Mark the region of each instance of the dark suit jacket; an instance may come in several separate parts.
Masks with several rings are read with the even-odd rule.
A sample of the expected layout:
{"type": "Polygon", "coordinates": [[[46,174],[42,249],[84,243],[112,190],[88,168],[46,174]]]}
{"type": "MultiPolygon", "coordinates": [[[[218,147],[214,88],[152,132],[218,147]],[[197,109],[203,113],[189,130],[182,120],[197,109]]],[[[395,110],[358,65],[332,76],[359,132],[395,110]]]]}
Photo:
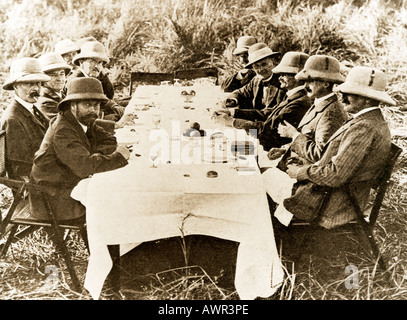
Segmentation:
{"type": "MultiPolygon", "coordinates": [[[[117,146],[117,142],[114,136],[95,124],[89,128],[86,134],[78,122],[69,110],[59,113],[56,117],[51,120],[49,128],[46,133],[42,144],[35,156],[34,163],[31,174],[31,179],[36,183],[47,186],[54,187],[58,190],[57,196],[52,198],[52,203],[59,219],[70,219],[77,218],[80,213],[73,210],[77,202],[70,197],[70,193],[79,181],[96,173],[117,169],[126,165],[127,161],[120,153],[114,152],[117,146]]],[[[35,217],[41,219],[46,217],[45,212],[41,206],[41,201],[30,195],[31,203],[34,209],[33,214],[35,217]]]]}
{"type": "MultiPolygon", "coordinates": [[[[23,106],[14,99],[3,114],[1,128],[6,131],[6,169],[10,178],[19,179],[23,176],[29,176],[30,174],[35,152],[39,149],[47,128],[46,124],[40,122],[36,116],[35,116],[23,106]]],[[[45,116],[43,116],[45,122],[45,116]]]]}
{"type": "Polygon", "coordinates": [[[280,88],[280,84],[277,75],[273,75],[269,83],[268,89],[267,100],[265,104],[263,104],[263,91],[264,85],[261,77],[256,75],[250,82],[243,87],[239,89],[232,92],[228,98],[233,98],[237,100],[238,108],[243,109],[256,109],[260,110],[266,108],[271,108],[277,105],[284,99],[286,91],[280,88]]]}
{"type": "Polygon", "coordinates": [[[244,86],[251,81],[251,79],[255,77],[256,76],[256,72],[252,69],[245,69],[248,71],[242,75],[242,79],[238,79],[237,76],[238,76],[238,72],[237,72],[230,76],[225,79],[221,84],[221,89],[225,92],[232,92],[235,90],[239,89],[244,86]]]}
{"type": "Polygon", "coordinates": [[[278,133],[278,125],[284,121],[287,121],[295,127],[297,127],[299,123],[311,105],[311,101],[304,89],[301,89],[290,97],[286,97],[280,104],[272,108],[266,108],[260,111],[255,109],[236,109],[234,117],[236,118],[233,124],[234,127],[240,129],[257,129],[258,138],[260,143],[266,151],[273,147],[280,147],[292,141],[290,138],[281,137],[278,133]]]}
{"type": "MultiPolygon", "coordinates": [[[[344,190],[344,185],[348,184],[362,210],[366,207],[369,197],[370,189],[382,170],[391,146],[391,136],[389,128],[379,109],[375,109],[358,116],[346,123],[328,139],[319,163],[302,167],[297,174],[297,181],[309,180],[320,186],[332,187],[334,189],[326,208],[323,213],[320,225],[326,228],[332,228],[345,224],[355,218],[355,212],[351,203],[344,190]]],[[[314,196],[311,192],[307,197],[307,201],[313,202],[314,196]]]]}
{"type": "Polygon", "coordinates": [[[64,96],[64,94],[61,98],[54,90],[44,85],[41,89],[41,93],[36,104],[41,111],[50,119],[56,116],[58,112],[58,106],[59,102],[63,100],[64,96]]]}

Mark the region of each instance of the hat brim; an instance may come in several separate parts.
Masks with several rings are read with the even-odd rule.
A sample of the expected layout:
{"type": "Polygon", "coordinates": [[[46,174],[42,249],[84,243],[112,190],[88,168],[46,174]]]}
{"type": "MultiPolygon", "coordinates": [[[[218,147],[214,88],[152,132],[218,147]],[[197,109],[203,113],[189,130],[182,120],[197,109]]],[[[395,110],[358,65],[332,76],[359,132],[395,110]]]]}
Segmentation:
{"type": "Polygon", "coordinates": [[[301,70],[297,67],[281,66],[277,66],[271,71],[275,74],[287,73],[290,74],[296,74],[301,70]]]}
{"type": "Polygon", "coordinates": [[[334,91],[349,94],[353,94],[373,99],[390,105],[394,106],[397,104],[396,103],[390,96],[387,92],[381,91],[376,90],[371,87],[358,85],[354,84],[348,84],[344,83],[334,88],[334,91]]]}
{"type": "Polygon", "coordinates": [[[18,83],[42,82],[46,82],[51,80],[51,79],[48,75],[40,73],[36,73],[34,74],[18,74],[13,76],[6,80],[6,81],[3,86],[4,91],[5,90],[14,90],[13,85],[13,84],[18,83]]]}
{"type": "Polygon", "coordinates": [[[72,71],[72,67],[67,64],[63,63],[56,63],[58,64],[53,64],[43,67],[43,72],[48,72],[54,70],[62,69],[70,71],[71,69],[72,71]]]}
{"type": "Polygon", "coordinates": [[[245,64],[245,68],[252,68],[252,65],[255,63],[268,57],[279,55],[281,54],[278,52],[270,52],[270,53],[257,57],[257,58],[250,62],[246,65],[245,64]]]}
{"type": "Polygon", "coordinates": [[[343,76],[339,73],[335,74],[331,74],[326,72],[317,72],[319,71],[307,72],[307,71],[303,69],[303,70],[296,74],[295,79],[297,80],[301,80],[305,81],[306,80],[315,80],[326,81],[336,83],[342,83],[345,81],[345,77],[343,76]]]}
{"type": "Polygon", "coordinates": [[[248,47],[243,47],[241,48],[236,48],[233,52],[234,55],[238,55],[243,53],[247,53],[248,51],[248,47]]]}
{"type": "Polygon", "coordinates": [[[107,101],[109,100],[104,94],[100,93],[78,93],[76,94],[72,94],[66,97],[58,104],[58,109],[60,110],[64,110],[69,102],[71,101],[88,100],[92,100],[107,101]]]}
{"type": "Polygon", "coordinates": [[[88,59],[86,58],[96,59],[104,62],[109,63],[110,59],[106,56],[98,54],[90,54],[92,53],[86,54],[80,53],[74,57],[72,61],[75,65],[79,66],[79,60],[82,59],[88,59]]]}

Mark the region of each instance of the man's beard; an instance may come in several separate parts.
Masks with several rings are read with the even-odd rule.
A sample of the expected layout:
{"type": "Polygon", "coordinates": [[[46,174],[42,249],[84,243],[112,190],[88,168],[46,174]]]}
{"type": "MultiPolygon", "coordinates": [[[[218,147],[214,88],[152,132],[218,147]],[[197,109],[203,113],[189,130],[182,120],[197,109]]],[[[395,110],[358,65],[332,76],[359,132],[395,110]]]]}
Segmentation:
{"type": "Polygon", "coordinates": [[[82,114],[78,114],[77,112],[77,120],[84,125],[88,127],[90,127],[95,121],[98,117],[99,116],[95,113],[89,113],[84,115],[82,114]]]}

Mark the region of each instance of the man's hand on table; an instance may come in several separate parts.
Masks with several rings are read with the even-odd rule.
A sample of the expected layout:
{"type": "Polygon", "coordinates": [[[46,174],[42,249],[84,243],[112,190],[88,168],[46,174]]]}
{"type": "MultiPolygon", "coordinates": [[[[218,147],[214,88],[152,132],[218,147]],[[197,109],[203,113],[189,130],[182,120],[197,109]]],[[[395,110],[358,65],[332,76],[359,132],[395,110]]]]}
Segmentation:
{"type": "Polygon", "coordinates": [[[297,174],[298,170],[302,167],[297,164],[287,164],[287,168],[286,172],[291,178],[296,179],[297,179],[297,174]]]}
{"type": "Polygon", "coordinates": [[[267,155],[269,160],[275,160],[282,156],[286,151],[286,149],[282,148],[271,148],[268,153],[267,155]]]}
{"type": "Polygon", "coordinates": [[[219,124],[223,126],[232,127],[233,127],[234,118],[226,113],[222,113],[215,116],[214,117],[215,121],[219,124]]]}
{"type": "Polygon", "coordinates": [[[279,124],[278,128],[278,132],[281,137],[291,138],[294,139],[299,133],[296,128],[286,121],[283,121],[285,122],[279,124]]]}
{"type": "Polygon", "coordinates": [[[127,161],[130,157],[130,152],[127,147],[120,145],[118,145],[115,151],[116,152],[120,153],[127,161]]]}

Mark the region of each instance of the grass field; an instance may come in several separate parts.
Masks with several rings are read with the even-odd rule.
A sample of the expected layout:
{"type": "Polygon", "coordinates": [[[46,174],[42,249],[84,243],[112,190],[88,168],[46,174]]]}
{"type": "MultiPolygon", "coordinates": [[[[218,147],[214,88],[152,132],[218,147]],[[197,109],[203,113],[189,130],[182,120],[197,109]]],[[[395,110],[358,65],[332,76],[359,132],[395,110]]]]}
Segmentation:
{"type": "MultiPolygon", "coordinates": [[[[312,54],[330,54],[349,65],[364,65],[378,67],[387,73],[389,94],[397,101],[397,107],[383,108],[383,112],[394,134],[393,141],[405,150],[407,143],[403,130],[406,124],[407,82],[407,4],[403,1],[326,1],[182,0],[95,1],[76,0],[64,1],[51,0],[21,1],[1,0],[0,5],[0,81],[4,82],[12,59],[18,56],[31,56],[51,50],[57,41],[64,38],[77,39],[91,34],[105,44],[112,58],[109,66],[118,96],[126,96],[130,70],[149,71],[171,71],[180,68],[216,65],[221,70],[221,78],[231,73],[237,66],[232,54],[236,38],[249,33],[279,51],[299,50],[312,54]]],[[[313,236],[310,246],[296,262],[293,257],[297,250],[296,243],[287,243],[283,250],[288,253],[282,259],[286,273],[285,282],[277,294],[269,299],[294,300],[403,300],[407,298],[407,159],[404,150],[397,164],[375,230],[376,239],[388,266],[387,277],[377,268],[377,264],[358,243],[358,239],[344,231],[337,234],[321,231],[313,236]]],[[[187,255],[182,249],[182,240],[177,238],[145,243],[123,257],[123,298],[147,300],[168,299],[238,299],[233,283],[237,243],[197,236],[185,239],[189,248],[187,255]]],[[[22,241],[13,245],[4,259],[0,260],[0,299],[21,300],[27,299],[50,300],[91,300],[87,292],[76,293],[69,288],[70,280],[63,259],[56,253],[45,231],[38,231],[22,241]],[[58,282],[52,282],[50,276],[53,270],[58,270],[58,282]]],[[[85,276],[88,254],[77,233],[70,233],[68,245],[82,282],[85,276]]],[[[0,207],[3,214],[7,210],[11,196],[9,190],[2,189],[0,207]]],[[[0,90],[0,112],[5,109],[12,96],[8,91],[0,90]]],[[[101,299],[115,299],[106,286],[101,299]]]]}

